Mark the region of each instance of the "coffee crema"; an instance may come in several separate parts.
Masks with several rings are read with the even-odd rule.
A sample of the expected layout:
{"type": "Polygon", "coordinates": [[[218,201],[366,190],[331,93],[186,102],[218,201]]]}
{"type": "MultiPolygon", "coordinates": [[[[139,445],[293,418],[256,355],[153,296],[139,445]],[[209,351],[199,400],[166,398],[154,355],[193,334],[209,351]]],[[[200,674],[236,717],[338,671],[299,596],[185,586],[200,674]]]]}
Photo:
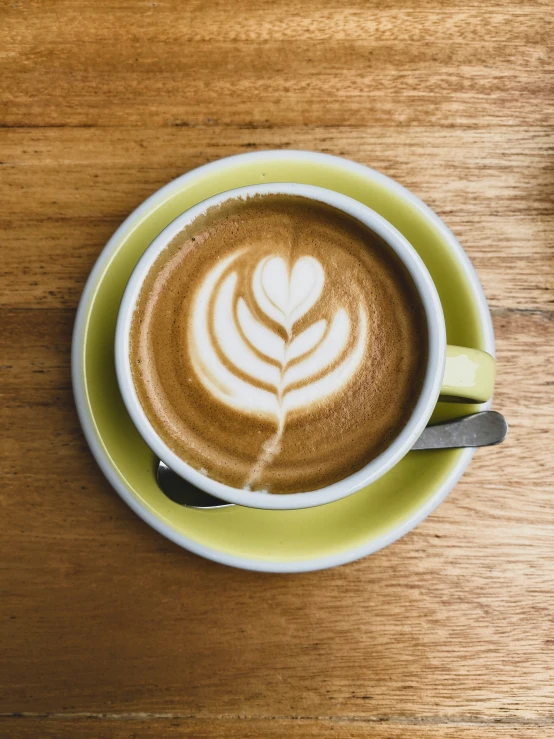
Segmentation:
{"type": "Polygon", "coordinates": [[[131,326],[130,355],[134,384],[141,404],[155,431],[178,456],[211,478],[238,488],[283,493],[312,491],[342,479],[363,467],[390,444],[409,419],[421,390],[427,357],[427,337],[424,311],[411,277],[391,248],[380,237],[352,217],[328,205],[293,195],[258,195],[245,200],[235,199],[209,210],[180,232],[156,260],[142,287],[131,326]]]}

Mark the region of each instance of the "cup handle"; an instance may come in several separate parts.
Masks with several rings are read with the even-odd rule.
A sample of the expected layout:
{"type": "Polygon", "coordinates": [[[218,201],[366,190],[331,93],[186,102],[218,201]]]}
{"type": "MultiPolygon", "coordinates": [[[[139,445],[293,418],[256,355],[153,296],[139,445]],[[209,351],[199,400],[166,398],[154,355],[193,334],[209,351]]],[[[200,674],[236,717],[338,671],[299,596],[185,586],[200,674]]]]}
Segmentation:
{"type": "Polygon", "coordinates": [[[439,398],[444,400],[480,403],[488,401],[492,397],[495,379],[495,359],[487,352],[452,345],[448,345],[446,352],[446,361],[444,377],[439,398]]]}

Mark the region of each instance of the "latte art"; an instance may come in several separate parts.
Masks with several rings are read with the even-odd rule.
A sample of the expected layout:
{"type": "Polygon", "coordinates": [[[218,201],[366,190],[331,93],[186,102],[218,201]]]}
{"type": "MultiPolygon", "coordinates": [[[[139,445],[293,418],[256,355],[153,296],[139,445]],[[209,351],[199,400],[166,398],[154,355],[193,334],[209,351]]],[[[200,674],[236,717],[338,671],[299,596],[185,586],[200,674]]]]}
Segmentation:
{"type": "Polygon", "coordinates": [[[157,433],[182,458],[211,477],[236,487],[280,493],[312,490],[342,478],[364,465],[388,445],[408,418],[421,386],[426,347],[423,311],[404,268],[375,234],[335,209],[297,197],[270,195],[231,203],[202,218],[183,231],[159,258],[144,283],[131,330],[131,354],[136,392],[157,433]]]}
{"type": "Polygon", "coordinates": [[[284,259],[274,256],[261,260],[256,267],[251,284],[251,294],[266,321],[262,322],[252,314],[244,297],[237,295],[237,272],[232,269],[240,253],[230,256],[209,273],[198,294],[189,335],[189,346],[194,368],[206,389],[222,402],[245,413],[266,414],[281,420],[288,411],[316,403],[337,390],[349,380],[362,358],[366,340],[366,320],[363,308],[359,307],[360,332],[355,346],[347,352],[352,323],[343,307],[338,309],[330,322],[325,318],[318,319],[315,311],[314,322],[295,335],[294,327],[316,304],[325,285],[324,271],[320,263],[312,257],[300,257],[290,271],[284,259]],[[271,326],[276,323],[287,333],[283,338],[271,326]]]}
{"type": "Polygon", "coordinates": [[[270,255],[260,260],[254,270],[250,285],[246,286],[262,320],[253,315],[243,295],[237,295],[238,274],[235,267],[245,253],[245,248],[228,257],[210,271],[198,291],[189,332],[189,350],[193,366],[205,389],[221,402],[243,413],[267,415],[276,419],[277,431],[266,443],[247,481],[250,486],[278,451],[288,412],[316,404],[345,385],[353,375],[363,357],[366,341],[367,320],[362,305],[358,307],[360,329],[354,346],[350,345],[351,321],[345,308],[338,308],[331,319],[317,317],[317,304],[325,285],[325,272],[319,261],[311,256],[301,256],[291,268],[282,257],[270,255]],[[299,332],[294,331],[300,320],[311,312],[315,320],[299,332]],[[282,336],[271,327],[275,324],[284,331],[282,336]]]}

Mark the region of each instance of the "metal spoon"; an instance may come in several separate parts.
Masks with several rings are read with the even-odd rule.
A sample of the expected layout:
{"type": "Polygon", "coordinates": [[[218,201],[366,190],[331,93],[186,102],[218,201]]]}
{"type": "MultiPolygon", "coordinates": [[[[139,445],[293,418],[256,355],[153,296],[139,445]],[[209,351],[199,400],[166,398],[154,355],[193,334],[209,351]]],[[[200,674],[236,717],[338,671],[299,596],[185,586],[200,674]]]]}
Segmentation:
{"type": "Polygon", "coordinates": [[[172,501],[183,506],[200,509],[207,509],[231,507],[235,504],[228,503],[205,492],[197,488],[174,472],[160,460],[157,467],[156,474],[156,480],[161,491],[172,501]]]}
{"type": "Polygon", "coordinates": [[[422,434],[412,448],[414,450],[425,450],[489,446],[501,443],[507,435],[508,427],[506,420],[501,414],[495,411],[483,411],[474,414],[432,425],[425,428],[422,434]]]}
{"type": "MultiPolygon", "coordinates": [[[[506,436],[508,428],[506,420],[500,413],[493,411],[485,411],[429,426],[423,432],[413,447],[412,450],[428,450],[487,446],[500,444],[506,436]]],[[[201,509],[225,508],[235,505],[226,502],[198,489],[180,477],[161,461],[159,461],[156,474],[157,483],[164,494],[174,502],[187,507],[201,509]]]]}

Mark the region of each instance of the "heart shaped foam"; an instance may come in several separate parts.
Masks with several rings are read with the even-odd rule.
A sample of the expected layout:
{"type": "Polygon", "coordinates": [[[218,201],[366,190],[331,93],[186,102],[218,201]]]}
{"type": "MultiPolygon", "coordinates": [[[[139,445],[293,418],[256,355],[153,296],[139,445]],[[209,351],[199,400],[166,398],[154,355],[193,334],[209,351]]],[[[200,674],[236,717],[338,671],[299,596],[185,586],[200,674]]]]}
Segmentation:
{"type": "Polygon", "coordinates": [[[295,323],[313,307],[319,298],[323,289],[325,276],[324,271],[318,260],[309,256],[302,257],[297,260],[290,272],[284,258],[275,256],[263,260],[255,272],[253,282],[254,294],[260,308],[267,316],[281,325],[290,333],[295,323]]]}

